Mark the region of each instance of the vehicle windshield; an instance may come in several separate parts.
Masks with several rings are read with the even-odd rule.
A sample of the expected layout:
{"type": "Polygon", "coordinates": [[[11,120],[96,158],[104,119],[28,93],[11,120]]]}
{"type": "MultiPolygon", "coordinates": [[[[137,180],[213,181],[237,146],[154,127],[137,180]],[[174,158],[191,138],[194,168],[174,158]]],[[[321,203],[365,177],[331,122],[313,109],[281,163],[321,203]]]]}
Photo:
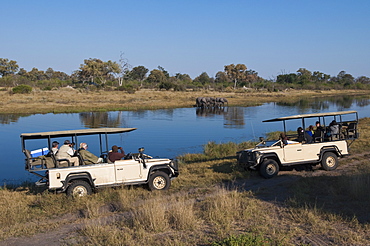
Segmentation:
{"type": "Polygon", "coordinates": [[[268,140],[270,141],[265,141],[261,142],[255,146],[258,148],[262,148],[275,146],[280,144],[281,140],[268,140]]]}

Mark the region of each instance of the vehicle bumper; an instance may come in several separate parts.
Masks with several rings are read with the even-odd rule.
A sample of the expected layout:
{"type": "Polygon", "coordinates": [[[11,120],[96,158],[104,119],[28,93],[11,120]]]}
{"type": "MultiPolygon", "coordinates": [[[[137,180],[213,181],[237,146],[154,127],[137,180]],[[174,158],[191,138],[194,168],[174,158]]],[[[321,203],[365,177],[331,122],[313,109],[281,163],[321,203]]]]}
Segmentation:
{"type": "Polygon", "coordinates": [[[257,166],[258,162],[257,155],[256,157],[256,152],[246,151],[248,150],[244,150],[236,153],[237,160],[238,164],[246,168],[253,168],[257,166]]]}

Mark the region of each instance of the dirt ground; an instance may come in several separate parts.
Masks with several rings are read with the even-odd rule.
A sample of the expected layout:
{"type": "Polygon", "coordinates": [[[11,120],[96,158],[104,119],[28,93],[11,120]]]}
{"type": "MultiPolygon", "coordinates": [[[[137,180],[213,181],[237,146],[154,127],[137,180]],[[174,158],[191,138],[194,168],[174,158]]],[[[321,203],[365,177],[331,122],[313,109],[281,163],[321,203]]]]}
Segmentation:
{"type": "MultiPolygon", "coordinates": [[[[369,157],[366,153],[352,155],[340,160],[340,164],[336,170],[328,172],[322,169],[320,165],[314,166],[310,171],[309,169],[280,171],[277,177],[270,179],[264,179],[259,176],[257,172],[251,174],[251,178],[237,180],[223,185],[235,189],[235,188],[252,191],[256,198],[268,202],[272,203],[278,206],[284,206],[284,202],[291,196],[291,188],[301,179],[305,177],[313,177],[328,176],[333,177],[347,174],[357,169],[359,164],[359,160],[369,157]]],[[[64,244],[73,245],[75,242],[75,238],[79,236],[77,231],[87,224],[83,218],[84,216],[77,214],[68,214],[63,217],[54,220],[60,224],[58,228],[41,233],[28,237],[10,238],[0,242],[0,245],[12,246],[25,245],[49,246],[66,245],[64,244]]],[[[116,214],[106,217],[94,219],[90,219],[88,223],[95,223],[97,219],[100,224],[108,223],[108,224],[123,218],[125,213],[116,214]]],[[[332,242],[328,241],[324,238],[314,237],[315,238],[308,237],[303,240],[309,245],[332,245],[332,242]]],[[[359,214],[359,220],[370,221],[370,214],[359,214]]]]}

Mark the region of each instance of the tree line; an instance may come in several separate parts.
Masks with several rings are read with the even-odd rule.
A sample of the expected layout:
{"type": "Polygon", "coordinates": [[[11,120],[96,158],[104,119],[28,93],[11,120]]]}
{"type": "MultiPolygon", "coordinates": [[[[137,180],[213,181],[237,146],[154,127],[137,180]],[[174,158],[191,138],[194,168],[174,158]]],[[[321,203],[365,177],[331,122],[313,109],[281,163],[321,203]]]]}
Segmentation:
{"type": "Polygon", "coordinates": [[[217,72],[215,76],[211,78],[205,71],[193,79],[187,74],[177,73],[171,76],[164,68],[160,66],[150,71],[144,66],[140,66],[132,67],[122,55],[118,62],[109,60],[105,61],[95,58],[85,59],[83,64],[75,71],[71,75],[49,68],[45,71],[40,70],[33,68],[29,71],[19,67],[16,61],[5,58],[0,58],[0,87],[15,87],[21,85],[26,85],[32,87],[36,87],[45,90],[50,90],[61,87],[70,86],[76,88],[80,88],[112,90],[121,90],[131,92],[144,88],[163,90],[169,90],[182,91],[190,89],[197,90],[201,89],[226,90],[249,90],[254,89],[274,91],[283,90],[288,88],[320,90],[325,89],[370,89],[370,78],[363,76],[356,78],[344,71],[339,72],[338,76],[331,76],[318,71],[312,72],[304,68],[299,68],[296,73],[283,74],[279,75],[274,79],[265,79],[259,76],[257,72],[248,68],[243,64],[236,64],[225,65],[223,71],[217,72]]]}

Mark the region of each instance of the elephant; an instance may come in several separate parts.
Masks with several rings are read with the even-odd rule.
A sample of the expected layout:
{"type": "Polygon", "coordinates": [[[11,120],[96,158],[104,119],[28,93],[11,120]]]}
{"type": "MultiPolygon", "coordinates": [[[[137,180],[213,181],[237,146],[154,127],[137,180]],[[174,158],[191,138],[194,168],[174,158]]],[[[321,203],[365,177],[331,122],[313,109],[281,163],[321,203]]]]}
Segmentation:
{"type": "Polygon", "coordinates": [[[207,107],[207,98],[205,97],[199,97],[197,98],[196,99],[196,107],[203,108],[207,107]]]}
{"type": "Polygon", "coordinates": [[[219,107],[224,107],[226,103],[228,107],[228,100],[226,98],[220,97],[222,98],[217,98],[215,99],[216,103],[215,104],[219,107]]]}
{"type": "Polygon", "coordinates": [[[200,97],[196,98],[196,107],[201,108],[210,108],[219,107],[223,107],[225,103],[228,103],[227,99],[225,98],[204,97],[203,97],[200,97]]]}
{"type": "Polygon", "coordinates": [[[216,103],[216,99],[212,97],[206,97],[207,105],[208,109],[209,108],[215,107],[216,103]]]}

